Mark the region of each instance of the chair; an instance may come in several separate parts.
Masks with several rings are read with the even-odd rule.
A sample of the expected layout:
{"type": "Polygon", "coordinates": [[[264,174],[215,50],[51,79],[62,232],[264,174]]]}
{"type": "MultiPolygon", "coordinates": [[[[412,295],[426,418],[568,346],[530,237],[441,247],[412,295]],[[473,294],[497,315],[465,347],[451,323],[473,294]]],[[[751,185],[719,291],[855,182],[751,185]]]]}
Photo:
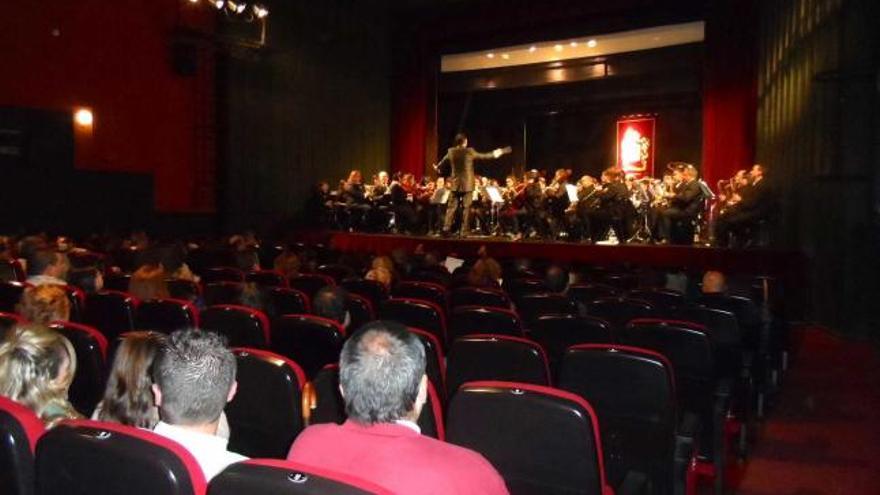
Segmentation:
{"type": "Polygon", "coordinates": [[[418,417],[417,422],[422,434],[445,442],[445,426],[443,414],[443,406],[439,395],[434,383],[428,380],[427,385],[427,399],[418,417]]]}
{"type": "Polygon", "coordinates": [[[246,282],[254,283],[262,287],[288,287],[288,282],[285,276],[273,270],[260,270],[258,271],[253,271],[246,274],[245,279],[246,282]]]}
{"type": "Polygon", "coordinates": [[[349,312],[350,319],[350,323],[349,327],[352,329],[358,329],[365,324],[376,319],[375,310],[369,300],[361,296],[354,294],[349,294],[347,307],[349,312]]]}
{"type": "Polygon", "coordinates": [[[434,283],[409,281],[407,282],[401,282],[393,289],[392,293],[393,297],[400,298],[405,298],[426,300],[434,303],[445,310],[448,308],[448,301],[447,292],[444,286],[434,283]]]}
{"type": "Polygon", "coordinates": [[[677,308],[685,305],[686,301],[684,295],[680,292],[667,289],[637,289],[630,291],[627,295],[628,298],[646,301],[653,305],[657,309],[668,309],[677,308]]]}
{"type": "Polygon", "coordinates": [[[305,374],[300,366],[293,361],[277,354],[262,350],[235,347],[233,351],[237,360],[237,375],[238,387],[236,396],[225,408],[230,427],[229,449],[250,457],[285,458],[294,439],[303,428],[302,407],[302,389],[306,382],[305,374]]]}
{"type": "Polygon", "coordinates": [[[345,329],[337,322],[329,319],[311,315],[283,315],[274,322],[271,346],[272,350],[297,362],[303,369],[308,377],[311,377],[327,364],[338,362],[340,353],[346,334],[345,329]]]}
{"type": "Polygon", "coordinates": [[[219,305],[210,307],[200,312],[200,329],[214,331],[228,338],[228,345],[232,347],[248,347],[262,349],[268,349],[270,341],[270,329],[269,320],[263,312],[248,307],[233,305],[219,305]]]}
{"type": "Polygon", "coordinates": [[[277,495],[391,495],[390,491],[372,483],[352,476],[293,462],[267,459],[255,459],[231,465],[211,481],[208,492],[209,495],[277,495]]]}
{"type": "Polygon", "coordinates": [[[609,481],[618,485],[628,471],[641,471],[650,477],[654,493],[666,495],[691,493],[695,483],[693,472],[688,468],[692,464],[694,435],[698,426],[695,415],[687,415],[679,428],[679,423],[672,364],[662,355],[649,350],[612,344],[586,344],[569,347],[562,362],[558,387],[583,397],[594,407],[599,417],[609,481]]]}
{"type": "Polygon", "coordinates": [[[38,440],[44,434],[45,430],[43,423],[30,409],[7,398],[0,396],[0,493],[12,495],[30,495],[34,494],[35,476],[34,454],[38,440]]]}
{"type": "Polygon", "coordinates": [[[110,341],[115,340],[118,336],[135,328],[135,316],[139,302],[135,297],[127,293],[107,290],[102,292],[89,294],[86,299],[86,306],[83,321],[89,325],[96,328],[110,341]]]}
{"type": "Polygon", "coordinates": [[[631,320],[637,318],[650,317],[654,308],[649,302],[621,297],[615,297],[613,298],[604,298],[591,302],[587,307],[588,314],[608,321],[612,326],[615,331],[622,328],[631,320]]]}
{"type": "Polygon", "coordinates": [[[83,322],[85,301],[85,292],[81,289],[74,286],[66,285],[61,287],[65,292],[70,302],[70,312],[69,317],[70,321],[79,322],[83,322]]]}
{"type": "Polygon", "coordinates": [[[77,359],[77,365],[75,374],[69,390],[69,397],[76,410],[87,416],[91,415],[104,393],[105,383],[105,372],[107,360],[108,341],[99,331],[89,326],[70,322],[53,322],[50,327],[60,332],[72,343],[77,359]]]}
{"type": "Polygon", "coordinates": [[[12,313],[6,313],[0,312],[0,341],[4,337],[2,337],[5,332],[14,326],[20,324],[25,323],[25,319],[16,314],[12,313]]]}
{"type": "Polygon", "coordinates": [[[431,382],[438,387],[439,397],[441,405],[445,405],[447,396],[446,391],[446,360],[444,356],[443,347],[435,335],[426,331],[408,326],[407,330],[417,336],[421,341],[425,349],[426,361],[426,374],[431,382]]]}
{"type": "Polygon", "coordinates": [[[451,308],[455,308],[459,306],[474,306],[493,307],[505,309],[512,309],[512,303],[509,297],[502,291],[498,289],[494,289],[478,287],[460,287],[450,292],[450,304],[451,308]]]}
{"type": "Polygon", "coordinates": [[[524,331],[522,323],[517,313],[512,310],[493,307],[473,306],[458,306],[451,312],[450,339],[454,340],[460,337],[477,333],[486,333],[524,337],[524,331]]]}
{"type": "Polygon", "coordinates": [[[428,267],[417,270],[407,276],[407,281],[415,281],[435,283],[448,288],[451,282],[451,274],[447,271],[445,267],[439,266],[428,267]]]}
{"type": "Polygon", "coordinates": [[[191,280],[173,279],[165,280],[171,297],[177,299],[189,301],[194,301],[202,296],[202,292],[201,287],[198,283],[191,280]]]}
{"type": "Polygon", "coordinates": [[[633,290],[637,288],[639,284],[639,278],[637,274],[633,273],[606,273],[602,279],[605,284],[623,291],[633,290]]]}
{"type": "Polygon", "coordinates": [[[311,305],[308,295],[299,290],[285,287],[274,287],[267,291],[269,308],[269,315],[274,319],[286,314],[307,314],[311,312],[311,305]]]}
{"type": "Polygon", "coordinates": [[[447,395],[452,398],[461,384],[471,381],[488,380],[510,381],[550,386],[550,373],[546,354],[539,344],[523,338],[500,335],[479,334],[458,338],[451,344],[447,364],[447,395]]]}
{"type": "Polygon", "coordinates": [[[204,271],[201,276],[202,282],[206,284],[217,282],[245,282],[245,273],[240,269],[232,267],[212,267],[204,271]]]}
{"type": "Polygon", "coordinates": [[[299,290],[305,293],[311,300],[319,290],[326,286],[334,286],[335,284],[334,280],[330,277],[322,274],[300,274],[288,279],[289,287],[299,290]]]}
{"type": "MultiPolygon", "coordinates": [[[[567,494],[607,494],[614,493],[606,481],[602,445],[596,414],[588,403],[577,395],[548,387],[510,382],[481,381],[464,384],[452,399],[448,410],[447,429],[447,441],[479,452],[499,471],[511,493],[556,495],[567,494]]],[[[645,480],[632,473],[616,493],[642,493],[645,480]]]]}
{"type": "Polygon", "coordinates": [[[316,270],[317,273],[330,277],[338,284],[344,280],[355,276],[354,270],[349,266],[341,264],[326,264],[319,266],[316,270]]]}
{"type": "Polygon", "coordinates": [[[619,290],[611,286],[600,284],[575,284],[570,286],[567,291],[567,295],[572,299],[582,304],[587,305],[596,300],[609,297],[615,297],[619,294],[619,290]]]}
{"type": "Polygon", "coordinates": [[[13,313],[17,312],[17,306],[25,289],[28,284],[21,282],[0,282],[0,312],[13,313]]]}
{"type": "Polygon", "coordinates": [[[73,493],[88,493],[92,495],[116,495],[123,493],[130,495],[202,495],[206,493],[206,482],[201,467],[187,450],[176,442],[149,431],[123,425],[85,420],[65,421],[45,433],[38,442],[36,454],[36,493],[42,495],[69,495],[73,493]]]}
{"type": "Polygon", "coordinates": [[[548,315],[539,318],[532,327],[530,335],[536,342],[540,343],[547,352],[552,370],[556,371],[565,351],[572,345],[588,343],[610,343],[614,341],[611,325],[606,321],[598,318],[567,315],[548,315]]]}
{"type": "Polygon", "coordinates": [[[204,287],[204,300],[205,304],[211,306],[225,304],[240,304],[242,293],[244,289],[244,283],[231,281],[217,281],[208,283],[204,287]]]}
{"type": "Polygon", "coordinates": [[[374,308],[379,308],[384,301],[389,297],[387,289],[384,284],[375,280],[369,280],[357,278],[349,279],[342,282],[341,286],[350,293],[359,295],[369,300],[374,308]]]}
{"type": "Polygon", "coordinates": [[[109,291],[128,292],[130,284],[131,276],[130,274],[109,274],[104,277],[104,289],[109,291]]]}
{"type": "Polygon", "coordinates": [[[26,275],[20,263],[16,260],[2,260],[0,263],[0,281],[5,282],[24,282],[26,279],[26,275]]]}
{"type": "Polygon", "coordinates": [[[141,302],[137,309],[136,316],[136,328],[146,330],[154,330],[169,334],[177,330],[185,328],[197,328],[199,323],[198,316],[198,311],[195,306],[186,301],[171,299],[154,299],[141,302]]]}
{"type": "Polygon", "coordinates": [[[417,299],[392,298],[383,302],[380,308],[379,318],[396,321],[404,325],[417,328],[431,332],[436,336],[441,344],[445,346],[447,339],[447,329],[443,309],[431,302],[417,299]]]}
{"type": "Polygon", "coordinates": [[[517,303],[518,298],[526,294],[540,293],[549,291],[549,289],[546,285],[543,280],[536,278],[505,278],[503,283],[505,292],[517,303]]]}
{"type": "Polygon", "coordinates": [[[517,311],[526,323],[529,328],[539,317],[552,314],[557,314],[578,315],[578,308],[575,302],[563,295],[550,293],[533,293],[531,294],[526,294],[518,298],[516,303],[517,311]]]}

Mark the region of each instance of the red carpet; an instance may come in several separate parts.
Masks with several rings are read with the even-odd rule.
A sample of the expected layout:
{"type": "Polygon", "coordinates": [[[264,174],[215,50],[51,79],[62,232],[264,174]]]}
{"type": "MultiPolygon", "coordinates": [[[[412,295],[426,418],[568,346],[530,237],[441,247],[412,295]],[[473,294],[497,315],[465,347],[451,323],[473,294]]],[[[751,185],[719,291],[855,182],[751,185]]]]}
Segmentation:
{"type": "Polygon", "coordinates": [[[757,443],[744,469],[743,476],[736,493],[743,495],[817,495],[821,494],[870,495],[880,494],[880,354],[874,345],[845,340],[815,327],[798,333],[796,357],[786,377],[778,403],[770,412],[757,443]]]}

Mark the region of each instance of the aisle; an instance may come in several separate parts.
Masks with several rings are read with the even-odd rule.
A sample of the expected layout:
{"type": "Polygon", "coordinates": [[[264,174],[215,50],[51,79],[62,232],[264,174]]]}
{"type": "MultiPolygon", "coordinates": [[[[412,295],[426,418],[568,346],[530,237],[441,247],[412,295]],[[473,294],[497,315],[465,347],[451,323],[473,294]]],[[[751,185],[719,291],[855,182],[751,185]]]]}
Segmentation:
{"type": "Polygon", "coordinates": [[[880,354],[875,346],[840,339],[823,330],[811,329],[799,333],[797,359],[787,377],[780,400],[764,425],[759,442],[749,459],[737,493],[743,495],[823,495],[827,494],[856,495],[880,494],[880,354]]]}

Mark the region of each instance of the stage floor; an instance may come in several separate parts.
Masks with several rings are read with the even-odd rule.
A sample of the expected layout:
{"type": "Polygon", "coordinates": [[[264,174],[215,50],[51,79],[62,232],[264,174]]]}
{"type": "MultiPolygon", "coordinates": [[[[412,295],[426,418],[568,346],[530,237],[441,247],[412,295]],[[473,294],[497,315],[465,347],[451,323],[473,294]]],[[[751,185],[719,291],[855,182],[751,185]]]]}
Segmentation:
{"type": "Polygon", "coordinates": [[[565,263],[579,263],[603,266],[629,264],[646,267],[698,270],[715,269],[731,272],[776,276],[788,279],[800,279],[805,267],[805,257],[798,252],[769,249],[730,249],[701,246],[681,246],[628,244],[609,246],[562,242],[533,241],[529,240],[514,241],[495,237],[444,238],[428,236],[414,236],[336,232],[329,232],[325,241],[335,250],[352,253],[387,254],[396,249],[413,252],[419,244],[427,251],[435,251],[442,255],[457,255],[461,257],[475,257],[480,247],[485,246],[490,256],[497,258],[522,258],[554,260],[565,263]]]}

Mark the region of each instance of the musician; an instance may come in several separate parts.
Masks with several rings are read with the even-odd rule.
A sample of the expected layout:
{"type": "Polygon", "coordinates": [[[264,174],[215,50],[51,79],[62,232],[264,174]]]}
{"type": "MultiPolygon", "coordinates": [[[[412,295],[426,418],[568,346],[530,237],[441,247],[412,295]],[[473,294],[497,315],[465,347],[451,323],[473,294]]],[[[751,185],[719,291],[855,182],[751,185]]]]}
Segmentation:
{"type": "Polygon", "coordinates": [[[505,187],[500,191],[505,202],[503,207],[499,212],[499,222],[503,231],[512,237],[513,240],[519,240],[521,237],[519,221],[519,211],[522,206],[522,200],[521,198],[524,193],[525,183],[520,183],[514,175],[506,176],[505,183],[505,187]]]}
{"type": "Polygon", "coordinates": [[[399,181],[395,180],[389,186],[389,193],[391,207],[395,215],[397,229],[401,232],[406,233],[412,233],[417,224],[417,212],[413,201],[415,190],[415,180],[412,174],[407,173],[403,175],[399,181]]]}
{"type": "Polygon", "coordinates": [[[453,147],[448,149],[447,153],[435,167],[439,170],[447,163],[450,169],[450,175],[447,182],[447,186],[452,193],[449,199],[443,229],[443,234],[448,236],[459,204],[463,205],[463,211],[461,229],[461,236],[467,235],[470,223],[470,211],[475,184],[473,160],[497,159],[504,154],[503,150],[497,149],[489,153],[480,153],[469,147],[467,135],[460,133],[455,136],[453,147]]]}
{"type": "Polygon", "coordinates": [[[578,226],[579,236],[580,239],[587,242],[593,242],[593,232],[591,219],[595,214],[599,207],[600,200],[598,194],[599,190],[596,186],[596,180],[591,176],[585,175],[580,178],[577,185],[578,201],[567,210],[567,214],[569,219],[569,225],[574,226],[578,226]]]}
{"type": "MultiPolygon", "coordinates": [[[[737,192],[732,205],[717,219],[716,228],[716,239],[720,245],[725,246],[729,243],[731,234],[747,237],[749,233],[753,233],[759,222],[767,219],[771,216],[774,206],[774,198],[764,179],[765,167],[756,163],[748,173],[749,183],[737,192]]],[[[749,244],[754,239],[742,239],[749,244]]]]}
{"type": "Polygon", "coordinates": [[[444,177],[440,176],[434,181],[433,193],[428,200],[429,206],[427,210],[428,216],[428,226],[430,234],[435,234],[437,230],[442,228],[441,220],[445,218],[445,214],[450,193],[446,186],[446,181],[444,177]]]}
{"type": "Polygon", "coordinates": [[[347,226],[349,230],[353,230],[358,227],[364,227],[368,214],[371,209],[366,193],[366,189],[362,181],[362,175],[360,171],[356,169],[350,172],[348,179],[342,186],[342,198],[345,205],[346,212],[348,213],[347,226]]]}
{"type": "Polygon", "coordinates": [[[549,232],[552,238],[557,239],[562,229],[569,227],[565,213],[571,203],[568,194],[567,188],[571,171],[566,169],[557,169],[550,185],[545,188],[544,193],[545,208],[548,227],[549,232]]]}
{"type": "Polygon", "coordinates": [[[660,243],[666,243],[670,242],[673,224],[693,221],[703,209],[703,201],[704,197],[701,185],[698,180],[698,172],[693,165],[687,164],[680,167],[678,173],[682,179],[677,187],[673,196],[669,198],[670,206],[661,212],[659,220],[660,243]]]}
{"type": "Polygon", "coordinates": [[[609,229],[613,228],[618,239],[625,241],[628,237],[625,219],[627,205],[629,204],[629,193],[622,179],[622,173],[619,168],[612,167],[604,170],[601,177],[602,185],[597,192],[599,208],[591,212],[590,220],[591,226],[596,226],[596,233],[602,233],[602,237],[606,236],[609,229]]]}

